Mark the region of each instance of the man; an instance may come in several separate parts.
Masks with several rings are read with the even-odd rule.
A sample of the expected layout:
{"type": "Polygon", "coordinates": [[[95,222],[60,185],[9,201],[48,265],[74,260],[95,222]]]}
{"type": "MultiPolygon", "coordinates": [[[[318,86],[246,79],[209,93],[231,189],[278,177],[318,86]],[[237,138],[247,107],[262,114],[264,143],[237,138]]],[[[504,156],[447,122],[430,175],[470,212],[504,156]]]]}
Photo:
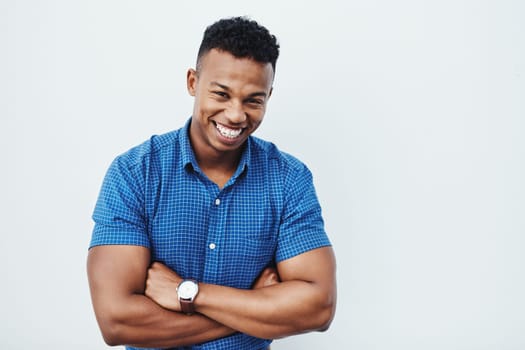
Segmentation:
{"type": "Polygon", "coordinates": [[[153,138],[115,159],[106,175],[93,216],[95,223],[88,258],[88,275],[95,313],[105,341],[110,345],[146,348],[222,349],[267,349],[272,339],[310,331],[327,329],[334,315],[336,298],[334,254],[324,230],[322,217],[309,170],[298,160],[280,151],[272,144],[251,136],[261,123],[272,88],[279,48],[275,37],[254,21],[242,17],[220,20],[206,29],[198,55],[196,68],[187,72],[187,89],[194,98],[193,115],[184,128],[153,138]]]}

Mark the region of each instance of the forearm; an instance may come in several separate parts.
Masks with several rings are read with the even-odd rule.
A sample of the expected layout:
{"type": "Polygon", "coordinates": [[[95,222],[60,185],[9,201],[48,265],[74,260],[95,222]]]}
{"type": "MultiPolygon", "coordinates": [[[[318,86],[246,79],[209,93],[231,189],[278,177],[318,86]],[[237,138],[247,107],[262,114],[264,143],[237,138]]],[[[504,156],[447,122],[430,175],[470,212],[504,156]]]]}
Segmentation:
{"type": "Polygon", "coordinates": [[[110,345],[130,345],[138,347],[169,347],[182,346],[200,343],[223,337],[232,334],[233,330],[203,315],[188,316],[181,313],[167,310],[158,305],[144,295],[137,294],[126,297],[125,302],[107,307],[109,311],[98,313],[99,324],[106,342],[110,345]]]}
{"type": "MultiPolygon", "coordinates": [[[[199,282],[199,292],[194,300],[194,305],[197,312],[234,330],[260,338],[273,339],[314,330],[326,330],[334,317],[336,301],[335,268],[335,260],[331,247],[324,247],[307,252],[279,263],[277,268],[279,276],[271,277],[275,274],[265,269],[255,283],[253,289],[247,290],[199,282]]],[[[175,311],[180,311],[180,304],[175,292],[182,279],[173,271],[161,263],[153,263],[149,269],[145,294],[164,308],[175,311]]]]}
{"type": "Polygon", "coordinates": [[[215,285],[202,284],[200,293],[196,301],[196,311],[206,316],[241,332],[261,338],[274,339],[314,330],[323,330],[327,328],[333,316],[335,305],[335,295],[330,295],[320,286],[312,282],[295,280],[283,282],[266,288],[252,290],[243,290],[215,285]]]}

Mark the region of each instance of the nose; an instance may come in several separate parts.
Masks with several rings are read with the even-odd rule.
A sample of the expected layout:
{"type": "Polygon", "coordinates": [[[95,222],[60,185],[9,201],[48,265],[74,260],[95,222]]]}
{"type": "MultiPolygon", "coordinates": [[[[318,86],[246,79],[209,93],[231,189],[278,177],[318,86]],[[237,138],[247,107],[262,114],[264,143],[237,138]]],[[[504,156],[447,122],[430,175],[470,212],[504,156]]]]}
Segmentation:
{"type": "Polygon", "coordinates": [[[246,114],[243,108],[243,107],[242,103],[232,101],[229,105],[225,110],[225,115],[228,120],[233,124],[243,123],[246,119],[246,114]]]}

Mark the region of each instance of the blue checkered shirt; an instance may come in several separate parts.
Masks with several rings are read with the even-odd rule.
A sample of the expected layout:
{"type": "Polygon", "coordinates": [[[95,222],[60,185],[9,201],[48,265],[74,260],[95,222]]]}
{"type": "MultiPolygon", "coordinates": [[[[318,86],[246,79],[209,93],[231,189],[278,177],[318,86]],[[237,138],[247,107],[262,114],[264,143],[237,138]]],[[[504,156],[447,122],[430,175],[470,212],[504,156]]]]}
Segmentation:
{"type": "MultiPolygon", "coordinates": [[[[199,167],[189,141],[190,119],[184,128],[160,136],[156,136],[116,158],[111,165],[105,177],[93,215],[95,223],[90,246],[119,244],[144,246],[150,249],[153,260],[163,262],[184,278],[192,278],[202,282],[248,289],[264,268],[316,248],[330,245],[324,226],[310,171],[297,159],[278,150],[273,144],[251,136],[247,141],[236,172],[222,189],[206,177],[199,167]]],[[[272,341],[256,338],[240,332],[224,338],[180,349],[222,349],[249,350],[266,348],[272,341]]]]}

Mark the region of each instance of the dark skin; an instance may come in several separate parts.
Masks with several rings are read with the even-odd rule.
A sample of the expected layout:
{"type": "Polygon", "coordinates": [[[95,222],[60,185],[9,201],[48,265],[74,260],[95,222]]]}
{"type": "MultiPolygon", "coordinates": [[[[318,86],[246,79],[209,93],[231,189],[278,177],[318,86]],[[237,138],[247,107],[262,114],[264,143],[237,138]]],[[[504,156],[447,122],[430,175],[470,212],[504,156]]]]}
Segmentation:
{"type": "MultiPolygon", "coordinates": [[[[91,248],[88,254],[88,274],[91,294],[96,316],[104,338],[109,345],[130,345],[138,347],[172,347],[189,345],[219,338],[232,334],[234,330],[204,316],[198,314],[190,316],[164,309],[145,295],[145,283],[150,263],[150,253],[147,248],[136,246],[109,245],[91,248]]],[[[263,271],[253,287],[255,289],[278,283],[278,277],[275,269],[269,268],[263,271]]]]}
{"type": "MultiPolygon", "coordinates": [[[[217,285],[199,283],[200,292],[195,300],[195,308],[197,312],[231,328],[260,338],[274,339],[314,330],[325,330],[331,321],[335,305],[335,295],[330,295],[334,275],[332,271],[335,265],[331,248],[326,247],[313,250],[280,263],[276,266],[282,281],[264,288],[245,290],[217,285]]],[[[155,263],[149,268],[146,290],[146,295],[167,309],[180,312],[180,304],[174,293],[182,278],[163,264],[155,263]]]]}
{"type": "MultiPolygon", "coordinates": [[[[273,339],[315,330],[326,330],[334,316],[336,303],[335,258],[331,247],[318,248],[278,263],[275,269],[265,269],[249,291],[218,285],[199,283],[200,292],[195,299],[196,315],[188,316],[180,313],[180,304],[176,297],[176,288],[182,279],[177,273],[161,263],[150,264],[150,253],[147,248],[135,246],[99,246],[90,249],[88,259],[88,274],[95,313],[106,342],[111,345],[126,344],[142,347],[171,347],[200,343],[229,335],[237,331],[261,338],[273,339]]],[[[267,102],[271,95],[274,71],[270,63],[260,63],[247,58],[236,58],[229,53],[213,49],[204,55],[199,63],[199,71],[189,69],[187,77],[188,91],[195,99],[190,135],[190,139],[199,165],[206,175],[222,189],[237,167],[244,142],[257,128],[263,120],[267,102]]]]}

